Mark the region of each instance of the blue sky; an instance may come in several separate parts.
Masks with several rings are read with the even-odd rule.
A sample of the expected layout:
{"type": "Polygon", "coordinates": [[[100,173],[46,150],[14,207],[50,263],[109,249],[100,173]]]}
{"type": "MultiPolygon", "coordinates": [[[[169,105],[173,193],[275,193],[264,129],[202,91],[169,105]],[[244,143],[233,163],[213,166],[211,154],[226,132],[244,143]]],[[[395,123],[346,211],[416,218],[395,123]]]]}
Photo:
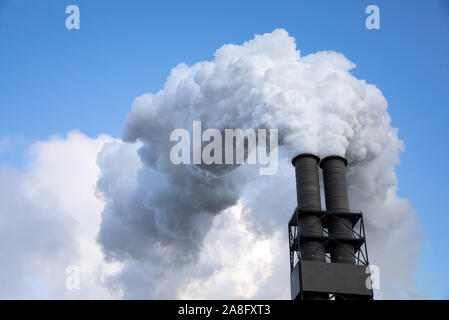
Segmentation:
{"type": "Polygon", "coordinates": [[[159,91],[171,69],[182,61],[188,64],[213,58],[214,51],[225,43],[240,43],[276,28],[284,28],[296,39],[302,55],[322,50],[334,50],[342,53],[357,65],[354,75],[378,86],[388,100],[393,125],[399,128],[399,137],[405,141],[406,148],[397,171],[399,182],[399,194],[411,201],[423,225],[425,239],[420,260],[421,269],[416,279],[432,298],[449,298],[449,282],[446,271],[449,266],[446,245],[449,241],[449,220],[448,211],[449,180],[447,140],[449,131],[447,126],[449,93],[449,2],[444,0],[420,1],[252,1],[120,1],[44,0],[40,1],[0,0],[0,142],[8,137],[13,142],[0,149],[0,161],[20,166],[26,146],[33,141],[77,129],[93,137],[105,132],[119,138],[124,120],[134,98],[142,93],[159,91]],[[81,12],[81,29],[69,31],[65,27],[65,7],[70,4],[78,5],[81,12]],[[380,9],[381,30],[366,30],[365,25],[365,7],[375,3],[380,9]]]}

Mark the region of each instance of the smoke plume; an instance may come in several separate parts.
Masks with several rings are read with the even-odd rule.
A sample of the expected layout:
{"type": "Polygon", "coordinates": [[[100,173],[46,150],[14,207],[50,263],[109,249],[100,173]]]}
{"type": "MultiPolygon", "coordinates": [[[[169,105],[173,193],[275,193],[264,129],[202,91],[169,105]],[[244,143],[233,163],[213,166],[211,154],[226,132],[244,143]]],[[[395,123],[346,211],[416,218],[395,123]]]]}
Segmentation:
{"type": "MultiPolygon", "coordinates": [[[[349,159],[348,182],[352,208],[366,212],[369,247],[374,253],[371,262],[379,264],[385,277],[385,297],[403,294],[409,295],[413,288],[411,277],[414,270],[419,242],[417,223],[414,212],[407,200],[398,198],[396,194],[397,182],[393,167],[399,162],[399,153],[403,146],[390,122],[386,100],[378,88],[354,77],[351,72],[355,65],[339,53],[327,51],[301,56],[294,39],[282,28],[259,36],[241,45],[227,44],[217,50],[213,60],[196,63],[192,66],[181,64],[173,68],[162,90],[137,97],[127,118],[122,135],[123,142],[106,143],[97,161],[102,171],[97,187],[105,202],[98,240],[108,261],[122,261],[124,268],[119,274],[109,279],[110,285],[124,289],[124,297],[174,297],[180,287],[196,288],[214,277],[224,268],[220,260],[204,261],[205,250],[210,250],[210,231],[223,230],[213,222],[219,214],[238,207],[243,211],[239,221],[261,238],[278,237],[285,231],[287,220],[294,207],[294,170],[287,164],[291,157],[302,152],[311,152],[321,157],[337,154],[349,159]],[[185,128],[191,132],[193,120],[201,120],[203,128],[257,128],[278,129],[281,157],[278,175],[264,178],[252,166],[174,165],[170,162],[170,133],[176,128],[185,128]],[[405,249],[403,237],[409,245],[402,255],[383,254],[386,245],[391,250],[405,249]],[[398,262],[403,268],[397,271],[398,262]],[[396,283],[396,273],[401,274],[396,283]]],[[[288,274],[288,257],[278,255],[265,283],[253,290],[249,297],[271,297],[263,288],[281,274],[288,274]]],[[[287,287],[289,282],[273,281],[271,285],[287,287]]],[[[231,242],[237,252],[238,243],[231,242]]]]}

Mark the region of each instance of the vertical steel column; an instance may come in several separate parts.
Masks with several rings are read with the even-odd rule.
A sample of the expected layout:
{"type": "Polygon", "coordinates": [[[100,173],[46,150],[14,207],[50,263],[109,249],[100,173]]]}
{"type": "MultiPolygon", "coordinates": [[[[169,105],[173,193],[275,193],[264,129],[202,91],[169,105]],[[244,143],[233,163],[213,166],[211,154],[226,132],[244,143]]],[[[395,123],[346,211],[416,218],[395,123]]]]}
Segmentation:
{"type": "MultiPolygon", "coordinates": [[[[298,210],[309,211],[321,211],[320,187],[319,183],[318,166],[320,159],[316,156],[312,154],[300,154],[291,161],[295,168],[296,178],[297,202],[298,210]]],[[[323,236],[323,226],[318,214],[312,214],[302,213],[298,215],[299,223],[299,228],[300,232],[306,234],[314,236],[323,236]]],[[[303,260],[307,260],[325,262],[325,250],[319,240],[306,240],[301,243],[300,250],[301,256],[303,260]]],[[[303,299],[328,299],[328,293],[319,293],[305,292],[303,299]]]]}
{"type": "MultiPolygon", "coordinates": [[[[349,211],[349,205],[346,178],[346,170],[347,160],[339,156],[330,156],[325,158],[320,162],[320,166],[323,170],[323,175],[325,195],[326,211],[343,213],[349,211]]],[[[328,229],[330,237],[353,238],[351,219],[340,216],[338,218],[334,217],[328,220],[328,229]]],[[[349,263],[354,264],[354,249],[353,245],[345,243],[338,244],[332,243],[330,249],[331,261],[337,263],[349,263]]]]}

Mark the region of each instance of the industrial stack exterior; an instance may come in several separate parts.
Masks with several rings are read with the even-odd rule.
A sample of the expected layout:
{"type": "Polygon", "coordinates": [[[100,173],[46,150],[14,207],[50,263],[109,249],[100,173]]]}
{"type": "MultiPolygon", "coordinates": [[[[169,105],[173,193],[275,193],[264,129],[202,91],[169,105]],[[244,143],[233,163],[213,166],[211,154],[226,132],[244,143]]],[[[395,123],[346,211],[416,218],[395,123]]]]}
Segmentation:
{"type": "Polygon", "coordinates": [[[289,233],[291,282],[291,294],[292,300],[363,299],[373,299],[369,269],[369,264],[365,238],[365,232],[362,213],[349,211],[349,205],[346,178],[346,159],[339,156],[329,156],[321,160],[314,154],[300,154],[293,159],[292,163],[295,168],[296,176],[297,206],[288,224],[289,233]],[[323,175],[326,210],[322,210],[321,203],[319,173],[319,167],[321,167],[323,175]]]}

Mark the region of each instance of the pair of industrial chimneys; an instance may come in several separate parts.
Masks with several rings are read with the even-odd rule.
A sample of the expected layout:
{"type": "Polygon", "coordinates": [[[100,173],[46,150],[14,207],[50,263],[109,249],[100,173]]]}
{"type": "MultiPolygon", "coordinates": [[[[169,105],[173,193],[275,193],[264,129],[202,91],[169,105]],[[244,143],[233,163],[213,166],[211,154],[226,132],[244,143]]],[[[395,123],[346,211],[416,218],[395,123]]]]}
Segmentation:
{"type": "MultiPolygon", "coordinates": [[[[344,158],[337,156],[332,156],[324,158],[321,162],[317,156],[310,154],[301,154],[292,160],[296,172],[297,196],[298,209],[304,211],[321,211],[320,182],[319,184],[318,165],[322,168],[323,174],[325,201],[327,211],[344,212],[349,212],[349,205],[346,181],[346,168],[347,162],[344,158]]],[[[323,235],[323,227],[318,215],[304,215],[298,219],[303,232],[308,234],[323,235]]],[[[334,236],[352,237],[351,222],[343,217],[338,220],[334,219],[329,221],[328,231],[329,235],[334,236]]],[[[338,246],[334,246],[331,250],[330,254],[332,262],[349,263],[354,263],[354,249],[349,246],[344,247],[338,246]]],[[[308,260],[325,261],[325,255],[324,248],[313,242],[305,242],[302,247],[303,257],[308,260]]]]}
{"type": "MultiPolygon", "coordinates": [[[[300,154],[291,160],[296,172],[297,206],[296,217],[298,232],[298,249],[300,258],[298,270],[292,272],[299,272],[299,288],[297,292],[301,292],[301,299],[327,299],[332,295],[345,298],[365,298],[371,294],[372,298],[372,291],[364,289],[364,269],[359,268],[355,253],[359,250],[360,238],[355,242],[353,229],[356,219],[361,219],[361,213],[350,213],[346,180],[346,170],[347,160],[339,156],[329,156],[321,160],[314,154],[300,154]],[[322,210],[321,203],[319,173],[318,165],[322,170],[326,210],[322,210]]],[[[298,299],[299,295],[292,290],[292,299],[298,299]]],[[[294,275],[293,279],[297,279],[298,275],[294,275]]],[[[365,241],[363,234],[362,243],[365,241]]]]}

